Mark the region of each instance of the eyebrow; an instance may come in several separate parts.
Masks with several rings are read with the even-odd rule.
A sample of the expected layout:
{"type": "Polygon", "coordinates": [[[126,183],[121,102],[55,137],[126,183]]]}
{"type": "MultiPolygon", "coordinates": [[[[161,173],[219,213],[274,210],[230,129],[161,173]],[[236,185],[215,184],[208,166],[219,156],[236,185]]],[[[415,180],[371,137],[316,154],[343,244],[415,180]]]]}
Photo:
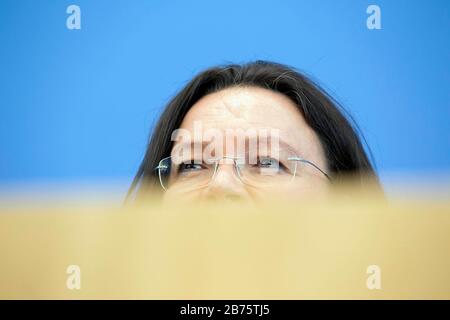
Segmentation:
{"type": "Polygon", "coordinates": [[[197,141],[192,141],[194,142],[186,143],[188,142],[180,143],[174,143],[172,147],[171,154],[169,155],[173,155],[173,151],[175,148],[176,147],[181,149],[182,150],[189,148],[191,148],[191,151],[193,151],[195,146],[201,146],[202,150],[214,141],[201,141],[203,142],[197,141]]]}
{"type": "MultiPolygon", "coordinates": [[[[191,151],[193,151],[195,146],[200,147],[201,147],[202,150],[208,146],[212,143],[214,143],[214,141],[193,141],[191,142],[178,143],[176,142],[173,146],[171,152],[171,156],[175,147],[179,148],[182,150],[186,148],[191,148],[191,151]]],[[[301,152],[288,143],[282,139],[280,138],[278,143],[280,151],[281,150],[286,150],[297,156],[302,156],[301,152]]],[[[270,136],[267,140],[268,145],[272,147],[270,136]]],[[[246,145],[249,143],[248,138],[246,138],[245,141],[246,145]]],[[[223,142],[222,146],[226,146],[225,142],[224,144],[223,142]]]]}
{"type": "Polygon", "coordinates": [[[300,152],[297,150],[292,146],[288,143],[281,139],[279,139],[279,143],[280,149],[286,149],[291,152],[297,156],[302,156],[301,152],[300,152]]]}

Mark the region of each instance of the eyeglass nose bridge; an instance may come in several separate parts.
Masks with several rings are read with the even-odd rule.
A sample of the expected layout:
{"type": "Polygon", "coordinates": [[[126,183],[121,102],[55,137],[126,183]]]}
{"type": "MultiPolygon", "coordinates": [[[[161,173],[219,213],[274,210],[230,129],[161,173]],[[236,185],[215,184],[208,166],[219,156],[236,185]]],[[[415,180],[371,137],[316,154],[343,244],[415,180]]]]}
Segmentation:
{"type": "MultiPolygon", "coordinates": [[[[240,181],[244,184],[245,184],[245,179],[243,179],[241,171],[237,162],[237,160],[242,160],[242,158],[236,157],[226,156],[225,156],[217,158],[213,158],[208,161],[210,161],[214,162],[214,171],[209,182],[208,181],[208,185],[212,183],[215,178],[217,174],[218,168],[220,164],[219,162],[224,159],[228,159],[233,160],[233,163],[234,169],[240,181]]],[[[288,160],[293,161],[295,164],[294,171],[290,180],[291,183],[295,178],[297,172],[298,162],[310,162],[300,157],[289,157],[288,160]]],[[[323,170],[318,169],[321,171],[323,170]]]]}
{"type": "Polygon", "coordinates": [[[212,175],[208,184],[209,185],[213,182],[217,174],[220,163],[221,160],[226,159],[233,160],[233,164],[236,174],[241,182],[242,183],[244,183],[244,181],[238,165],[237,160],[242,160],[242,158],[236,157],[227,156],[223,156],[218,158],[213,158],[208,161],[210,161],[214,162],[214,170],[213,175],[212,175]]]}

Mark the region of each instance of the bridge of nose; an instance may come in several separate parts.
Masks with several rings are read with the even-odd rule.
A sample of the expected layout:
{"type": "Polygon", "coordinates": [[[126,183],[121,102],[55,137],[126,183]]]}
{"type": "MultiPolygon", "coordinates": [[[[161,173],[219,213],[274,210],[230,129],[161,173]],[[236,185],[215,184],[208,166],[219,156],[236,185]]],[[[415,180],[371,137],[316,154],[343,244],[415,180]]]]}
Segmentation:
{"type": "Polygon", "coordinates": [[[225,191],[233,193],[239,193],[245,191],[244,185],[243,184],[234,165],[234,161],[231,159],[222,159],[224,160],[231,161],[231,165],[228,163],[219,162],[215,174],[210,182],[210,189],[213,191],[218,191],[223,192],[225,191]]]}

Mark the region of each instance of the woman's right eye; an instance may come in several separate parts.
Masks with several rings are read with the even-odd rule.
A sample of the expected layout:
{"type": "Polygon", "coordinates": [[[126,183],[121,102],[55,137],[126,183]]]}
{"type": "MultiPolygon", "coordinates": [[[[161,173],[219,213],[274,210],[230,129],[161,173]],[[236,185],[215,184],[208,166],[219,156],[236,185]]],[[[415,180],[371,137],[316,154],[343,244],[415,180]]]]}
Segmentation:
{"type": "Polygon", "coordinates": [[[186,164],[181,164],[180,168],[180,172],[187,172],[198,171],[203,169],[203,166],[201,164],[189,163],[184,163],[186,164]]]}

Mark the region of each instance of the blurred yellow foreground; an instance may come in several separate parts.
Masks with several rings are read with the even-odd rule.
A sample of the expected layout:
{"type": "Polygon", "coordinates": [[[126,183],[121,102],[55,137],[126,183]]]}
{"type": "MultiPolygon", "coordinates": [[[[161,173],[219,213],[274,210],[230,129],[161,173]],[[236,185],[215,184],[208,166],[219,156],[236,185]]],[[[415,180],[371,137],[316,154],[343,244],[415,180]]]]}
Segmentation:
{"type": "Polygon", "coordinates": [[[386,201],[378,197],[355,195],[314,202],[268,203],[257,205],[210,204],[198,205],[175,204],[165,205],[148,203],[124,208],[76,205],[7,206],[0,209],[0,299],[245,299],[450,299],[450,201],[386,201]],[[78,270],[79,289],[70,286],[74,270],[78,270]]]}

